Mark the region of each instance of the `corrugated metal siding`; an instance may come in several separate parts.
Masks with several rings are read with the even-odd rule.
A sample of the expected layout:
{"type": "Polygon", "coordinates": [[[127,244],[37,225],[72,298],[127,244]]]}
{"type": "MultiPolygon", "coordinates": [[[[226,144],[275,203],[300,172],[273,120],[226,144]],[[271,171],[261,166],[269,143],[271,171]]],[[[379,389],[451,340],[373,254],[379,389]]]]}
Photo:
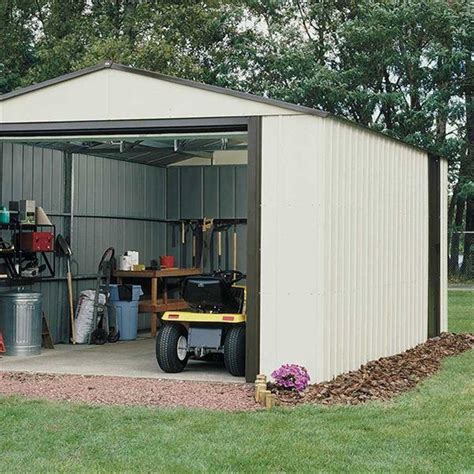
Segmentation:
{"type": "MultiPolygon", "coordinates": [[[[205,217],[210,217],[224,219],[247,219],[247,165],[225,165],[223,166],[188,166],[172,167],[167,169],[167,219],[201,219],[205,217]]],[[[185,246],[181,242],[181,228],[179,224],[168,225],[167,248],[168,254],[175,256],[181,266],[190,266],[192,258],[192,230],[187,226],[185,233],[185,246]]],[[[222,268],[229,269],[233,268],[233,237],[234,227],[230,228],[222,232],[222,255],[221,264],[222,268]]],[[[237,269],[245,273],[246,269],[246,224],[236,224],[237,240],[237,269]]],[[[217,234],[215,234],[211,243],[210,258],[205,270],[210,271],[218,268],[218,261],[217,234]]]]}
{"type": "MultiPolygon", "coordinates": [[[[1,164],[1,203],[7,207],[9,200],[34,199],[38,205],[43,207],[47,213],[64,213],[64,158],[62,152],[9,143],[2,143],[1,148],[2,157],[1,164]]],[[[57,342],[67,340],[68,330],[66,285],[64,281],[45,281],[30,287],[32,291],[41,291],[43,295],[43,310],[49,322],[53,338],[57,342]]],[[[50,216],[51,221],[56,225],[57,233],[63,232],[64,217],[50,216]]],[[[64,277],[64,270],[61,259],[57,259],[57,277],[64,277]]],[[[0,291],[5,291],[9,289],[6,285],[0,286],[0,291]]]]}
{"type": "MultiPolygon", "coordinates": [[[[166,253],[166,223],[153,221],[153,219],[166,219],[166,173],[165,169],[86,155],[74,154],[74,198],[73,247],[74,257],[73,272],[78,275],[86,275],[95,274],[101,255],[107,247],[114,246],[117,256],[128,250],[136,250],[140,252],[140,261],[148,265],[152,259],[156,259],[161,255],[166,253]],[[137,218],[132,220],[125,217],[137,218]]],[[[76,282],[76,296],[83,290],[94,288],[96,282],[92,279],[76,282]]],[[[139,317],[139,329],[149,328],[149,316],[142,313],[139,317]]]]}
{"type": "Polygon", "coordinates": [[[231,96],[121,71],[109,69],[103,70],[9,99],[0,103],[0,119],[4,122],[35,122],[148,119],[152,118],[221,117],[263,115],[294,114],[300,113],[288,109],[264,103],[231,96]]]}
{"type": "Polygon", "coordinates": [[[146,263],[164,253],[166,248],[166,224],[146,219],[165,219],[165,169],[85,155],[74,155],[74,201],[73,250],[77,265],[74,271],[81,275],[95,273],[102,253],[108,246],[113,246],[119,255],[127,250],[140,250],[140,260],[146,263]],[[131,220],[124,217],[140,218],[140,220],[131,220]]]}
{"type": "Polygon", "coordinates": [[[441,231],[440,254],[441,261],[440,266],[440,276],[441,280],[440,289],[440,293],[441,299],[440,304],[441,322],[440,327],[441,331],[448,331],[448,303],[447,299],[448,277],[448,236],[447,234],[448,226],[448,162],[444,159],[440,159],[440,199],[441,214],[440,227],[441,231]]]}
{"type": "Polygon", "coordinates": [[[426,339],[427,333],[427,277],[428,239],[427,158],[425,154],[339,121],[307,117],[264,118],[263,124],[262,241],[262,259],[261,336],[262,370],[267,373],[286,361],[307,365],[314,380],[323,380],[356,368],[366,361],[402,351],[426,339]]]}
{"type": "Polygon", "coordinates": [[[261,325],[260,370],[267,375],[283,363],[296,363],[307,366],[313,378],[318,371],[318,365],[321,360],[318,336],[323,330],[322,300],[320,296],[322,287],[323,270],[322,261],[324,248],[327,243],[321,238],[322,216],[322,161],[317,158],[318,144],[322,137],[318,122],[306,117],[265,117],[262,122],[261,259],[261,325]]]}
{"type": "MultiPolygon", "coordinates": [[[[113,246],[118,254],[130,249],[139,250],[141,261],[147,263],[166,253],[174,254],[182,266],[191,265],[192,233],[187,229],[185,246],[181,245],[180,226],[153,221],[159,219],[201,218],[205,215],[230,218],[246,216],[246,166],[239,166],[209,168],[184,167],[176,172],[158,168],[85,155],[73,155],[74,167],[73,274],[79,276],[96,274],[99,258],[106,247],[113,246]]],[[[2,143],[1,188],[2,203],[8,205],[8,200],[33,199],[49,213],[66,213],[65,198],[65,160],[62,152],[10,143],[2,143]]],[[[55,342],[67,342],[69,330],[66,285],[64,281],[45,281],[31,288],[44,294],[44,307],[55,342]]],[[[222,267],[232,268],[233,242],[231,228],[222,235],[223,252],[222,267]]],[[[237,229],[238,236],[238,268],[245,272],[246,254],[246,226],[238,224],[237,229]]],[[[95,280],[88,279],[74,282],[76,299],[82,289],[94,288],[95,280]]],[[[64,225],[69,216],[50,216],[57,227],[57,233],[64,233],[64,225]]],[[[211,246],[212,256],[207,269],[217,268],[217,246],[214,241],[211,246]]],[[[65,277],[64,259],[57,259],[57,278],[65,277]]],[[[148,315],[140,315],[140,328],[150,327],[148,315]]]]}
{"type": "Polygon", "coordinates": [[[205,217],[211,217],[223,219],[245,219],[247,215],[247,165],[225,165],[221,166],[189,166],[171,167],[167,169],[167,219],[201,219],[205,217]]]}

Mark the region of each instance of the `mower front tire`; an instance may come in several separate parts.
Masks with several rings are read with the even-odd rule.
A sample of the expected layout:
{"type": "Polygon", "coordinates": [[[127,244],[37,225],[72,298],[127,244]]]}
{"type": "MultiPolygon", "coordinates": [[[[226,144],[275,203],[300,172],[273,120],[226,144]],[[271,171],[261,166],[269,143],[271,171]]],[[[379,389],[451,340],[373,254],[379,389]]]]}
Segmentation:
{"type": "Polygon", "coordinates": [[[163,371],[169,373],[178,373],[183,371],[187,364],[189,356],[186,349],[188,333],[185,327],[180,324],[172,324],[166,323],[159,329],[156,340],[156,356],[158,364],[163,371]]]}
{"type": "Polygon", "coordinates": [[[231,328],[227,331],[224,343],[224,359],[225,365],[230,374],[234,376],[245,376],[245,327],[241,326],[236,326],[231,328]]]}

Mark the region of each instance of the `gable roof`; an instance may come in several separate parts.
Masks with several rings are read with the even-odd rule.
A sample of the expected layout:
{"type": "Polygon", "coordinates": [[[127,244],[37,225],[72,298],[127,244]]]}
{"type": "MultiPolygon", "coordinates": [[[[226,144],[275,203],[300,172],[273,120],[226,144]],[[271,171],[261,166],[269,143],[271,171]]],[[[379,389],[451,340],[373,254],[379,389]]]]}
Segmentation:
{"type": "Polygon", "coordinates": [[[0,96],[0,101],[3,101],[39,90],[89,74],[106,69],[111,69],[130,73],[152,78],[172,83],[226,95],[242,99],[269,105],[300,113],[325,117],[330,114],[324,111],[286,102],[252,94],[181,78],[170,76],[155,72],[134,68],[110,61],[105,62],[51,79],[49,80],[18,89],[0,96]]]}
{"type": "MultiPolygon", "coordinates": [[[[6,101],[37,91],[41,90],[81,77],[105,70],[112,70],[124,72],[174,84],[218,94],[243,100],[276,108],[299,114],[304,114],[324,118],[328,117],[367,131],[377,135],[382,136],[386,139],[420,151],[434,155],[434,153],[420,146],[414,145],[380,131],[368,127],[344,117],[335,115],[328,112],[300,105],[243,92],[186,79],[179,78],[155,72],[135,68],[127,66],[108,60],[102,63],[57,77],[49,80],[18,89],[0,96],[0,102],[6,101]]],[[[436,154],[440,159],[445,157],[436,154]]],[[[0,109],[0,119],[1,117],[1,107],[0,109]]]]}

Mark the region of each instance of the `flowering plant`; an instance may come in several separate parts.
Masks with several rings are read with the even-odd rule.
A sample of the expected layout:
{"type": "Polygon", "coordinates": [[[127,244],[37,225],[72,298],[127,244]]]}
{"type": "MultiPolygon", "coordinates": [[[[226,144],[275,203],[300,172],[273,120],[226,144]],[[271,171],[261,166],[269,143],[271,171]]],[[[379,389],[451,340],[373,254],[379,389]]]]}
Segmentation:
{"type": "Polygon", "coordinates": [[[310,379],[310,377],[306,368],[296,364],[285,364],[271,373],[271,377],[275,380],[275,385],[280,388],[290,390],[295,390],[299,392],[303,391],[308,386],[310,379]]]}

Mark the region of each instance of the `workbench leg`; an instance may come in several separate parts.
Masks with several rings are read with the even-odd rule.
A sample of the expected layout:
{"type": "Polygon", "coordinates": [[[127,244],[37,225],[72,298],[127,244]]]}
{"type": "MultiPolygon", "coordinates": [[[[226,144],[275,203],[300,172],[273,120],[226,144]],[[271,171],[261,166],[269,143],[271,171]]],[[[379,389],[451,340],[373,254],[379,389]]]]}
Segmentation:
{"type": "Polygon", "coordinates": [[[168,294],[167,279],[165,278],[163,278],[163,304],[166,305],[168,304],[168,294]]]}
{"type": "MultiPolygon", "coordinates": [[[[157,304],[158,283],[158,279],[156,278],[152,278],[151,281],[151,300],[153,305],[157,304]]],[[[156,337],[157,331],[157,313],[152,313],[151,318],[150,324],[151,330],[151,335],[152,337],[156,337]]]]}
{"type": "Polygon", "coordinates": [[[150,324],[151,328],[151,335],[153,338],[156,337],[157,331],[157,323],[158,313],[152,313],[151,316],[150,324]]]}

